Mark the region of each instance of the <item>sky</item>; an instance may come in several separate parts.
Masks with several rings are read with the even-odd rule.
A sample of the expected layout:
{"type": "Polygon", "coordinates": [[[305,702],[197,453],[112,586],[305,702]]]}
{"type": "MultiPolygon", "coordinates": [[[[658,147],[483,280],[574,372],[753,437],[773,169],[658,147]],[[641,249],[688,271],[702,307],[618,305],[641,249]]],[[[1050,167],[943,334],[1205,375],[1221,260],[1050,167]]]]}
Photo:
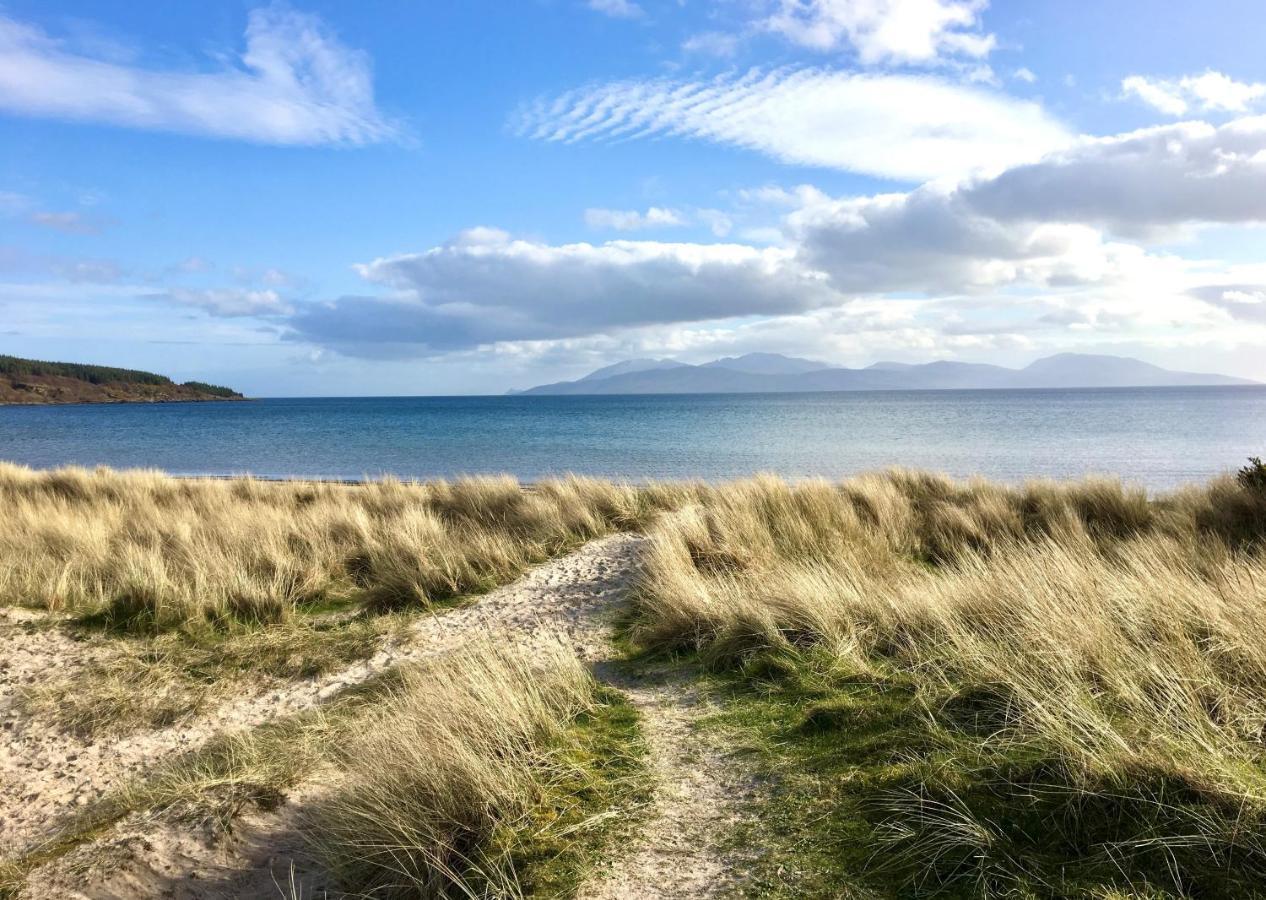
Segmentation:
{"type": "Polygon", "coordinates": [[[1259,0],[1116,0],[1112,3],[926,0],[598,0],[139,3],[0,0],[0,354],[134,367],[232,386],[257,397],[492,393],[570,378],[618,360],[651,356],[695,362],[753,351],[780,352],[842,365],[946,359],[1020,366],[1056,351],[1130,355],[1173,368],[1266,378],[1266,23],[1259,0]]]}

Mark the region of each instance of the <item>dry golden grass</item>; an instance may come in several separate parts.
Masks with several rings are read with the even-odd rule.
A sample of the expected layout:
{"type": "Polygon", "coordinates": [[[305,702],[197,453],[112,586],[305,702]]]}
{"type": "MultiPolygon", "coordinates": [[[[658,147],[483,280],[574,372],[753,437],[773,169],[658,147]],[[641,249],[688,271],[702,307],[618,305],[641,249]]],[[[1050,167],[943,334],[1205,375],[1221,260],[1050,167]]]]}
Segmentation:
{"type": "Polygon", "coordinates": [[[158,830],[196,826],[229,833],[247,810],[272,810],[292,798],[284,816],[332,882],[349,896],[398,897],[570,896],[648,798],[635,712],[609,688],[601,688],[561,636],[542,635],[527,645],[515,634],[480,634],[450,653],[396,668],[321,707],[250,730],[226,732],[198,751],[176,759],[89,806],[49,843],[25,856],[0,862],[0,896],[19,896],[33,868],[65,854],[125,820],[125,833],[150,820],[158,830]],[[312,787],[301,802],[291,795],[300,782],[312,787]]]}
{"type": "Polygon", "coordinates": [[[264,628],[241,628],[228,631],[167,632],[102,641],[101,648],[84,664],[63,673],[51,665],[47,677],[21,692],[22,708],[61,729],[86,738],[168,726],[231,697],[259,692],[271,679],[313,678],[371,656],[386,636],[403,628],[403,616],[378,615],[347,617],[299,617],[264,628]]]}
{"type": "Polygon", "coordinates": [[[559,762],[553,755],[569,722],[595,703],[596,683],[573,653],[559,642],[525,648],[500,642],[475,644],[454,654],[404,672],[400,685],[358,723],[357,734],[338,752],[339,784],[314,810],[306,830],[320,855],[344,886],[369,895],[386,897],[515,896],[518,886],[505,854],[493,852],[497,832],[531,831],[541,826],[527,817],[549,786],[559,762]]]}
{"type": "Polygon", "coordinates": [[[545,482],[526,490],[509,477],[472,478],[455,482],[405,483],[389,479],[360,485],[263,482],[249,479],[181,481],[156,472],[67,469],[40,472],[0,462],[0,505],[6,525],[0,532],[0,602],[99,616],[112,624],[158,629],[204,622],[281,622],[300,608],[356,597],[380,609],[421,605],[505,583],[528,566],[614,529],[640,526],[656,508],[678,502],[688,489],[641,489],[577,477],[545,482]]]}
{"type": "MultiPolygon", "coordinates": [[[[1049,775],[1075,790],[1118,790],[1135,795],[1161,785],[1209,812],[1206,820],[1184,819],[1184,833],[1158,831],[1153,837],[1161,848],[1205,846],[1211,859],[1252,858],[1256,867],[1266,860],[1266,557],[1266,495],[1227,479],[1156,499],[1107,479],[1012,488],[898,471],[836,485],[818,482],[791,485],[768,477],[714,490],[701,507],[665,520],[656,528],[639,598],[639,636],[650,646],[701,649],[713,663],[729,668],[763,655],[825,664],[837,673],[915,685],[936,724],[957,729],[963,708],[986,726],[978,746],[981,756],[1007,747],[1047,760],[1049,775]]],[[[970,786],[973,776],[964,770],[957,783],[970,786]]]]}

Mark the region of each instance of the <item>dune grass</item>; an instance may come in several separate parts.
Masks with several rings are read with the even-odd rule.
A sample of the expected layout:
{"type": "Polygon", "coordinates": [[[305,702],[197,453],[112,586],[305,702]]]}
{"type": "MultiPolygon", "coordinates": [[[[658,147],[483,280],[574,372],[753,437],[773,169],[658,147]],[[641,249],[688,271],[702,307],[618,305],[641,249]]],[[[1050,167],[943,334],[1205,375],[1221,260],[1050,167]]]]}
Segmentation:
{"type": "MultiPolygon", "coordinates": [[[[649,528],[650,537],[627,635],[640,652],[698,660],[723,707],[711,724],[748,750],[771,787],[729,840],[759,848],[745,891],[754,896],[1253,897],[1266,878],[1266,493],[1252,477],[1226,478],[1156,498],[1108,479],[1011,487],[898,471],[837,483],[760,478],[718,486],[627,487],[574,478],[523,488],[510,479],[356,485],[180,481],[155,474],[2,468],[0,502],[14,524],[0,536],[0,601],[69,612],[86,628],[105,626],[137,652],[43,698],[64,726],[91,732],[121,722],[161,725],[231,671],[290,678],[365,655],[399,611],[418,610],[507,581],[527,566],[617,528],[649,528]]],[[[634,713],[560,647],[484,643],[388,676],[313,713],[224,740],[112,799],[84,833],[130,811],[187,808],[195,815],[229,818],[244,804],[273,805],[316,773],[327,787],[300,819],[314,849],[347,890],[378,896],[569,896],[646,796],[634,713]]]]}
{"type": "Polygon", "coordinates": [[[156,472],[67,469],[40,472],[0,462],[0,506],[7,526],[0,530],[0,602],[69,612],[129,632],[286,621],[304,610],[348,603],[379,610],[420,607],[503,584],[531,565],[615,529],[640,527],[655,510],[680,502],[691,488],[639,488],[577,477],[546,481],[526,489],[510,477],[473,478],[450,482],[407,483],[389,479],[356,485],[251,480],[179,480],[156,472]]]}
{"type": "Polygon", "coordinates": [[[527,646],[506,635],[478,637],[451,653],[389,671],[322,707],[245,732],[231,732],[90,806],[60,834],[25,857],[0,862],[0,896],[20,896],[22,883],[40,877],[38,869],[131,817],[151,829],[207,822],[227,834],[245,810],[279,808],[302,781],[320,787],[285,815],[337,887],[349,896],[458,898],[573,895],[590,872],[634,826],[650,795],[636,713],[618,693],[599,685],[561,639],[544,637],[527,646]]]}
{"type": "Polygon", "coordinates": [[[724,718],[746,736],[781,786],[749,841],[767,840],[786,852],[768,857],[780,871],[812,871],[816,882],[787,888],[785,896],[863,890],[1106,896],[1114,891],[1243,897],[1266,879],[1266,577],[1266,495],[1230,478],[1155,499],[1107,480],[1008,488],[895,471],[838,485],[760,479],[717,488],[699,509],[665,520],[654,532],[633,633],[649,649],[697,652],[735,691],[724,718]]]}
{"type": "Polygon", "coordinates": [[[345,888],[381,897],[558,896],[573,892],[611,827],[618,825],[644,787],[639,787],[635,716],[614,692],[600,690],[584,666],[563,645],[544,643],[528,649],[487,643],[406,672],[399,686],[361,722],[356,735],[336,753],[341,781],[312,811],[306,828],[317,852],[345,888]]]}
{"type": "Polygon", "coordinates": [[[20,703],[25,710],[62,729],[89,739],[172,725],[240,692],[257,692],[271,680],[314,678],[371,656],[389,635],[400,633],[407,622],[402,615],[296,617],[268,627],[168,631],[155,634],[102,635],[94,629],[71,626],[70,632],[93,643],[94,651],[84,664],[62,672],[52,669],[46,678],[22,691],[20,703]]]}
{"type": "Polygon", "coordinates": [[[505,476],[410,484],[390,479],[360,484],[177,479],[157,472],[69,468],[42,472],[0,462],[0,604],[23,605],[68,615],[71,630],[110,637],[108,651],[84,666],[60,672],[24,691],[24,705],[61,726],[91,737],[174,723],[243,687],[258,691],[263,679],[311,677],[371,655],[386,635],[402,627],[402,617],[494,588],[519,576],[527,568],[612,531],[644,527],[658,512],[688,502],[699,490],[690,485],[637,487],[581,478],[563,478],[526,487],[505,476]]]}

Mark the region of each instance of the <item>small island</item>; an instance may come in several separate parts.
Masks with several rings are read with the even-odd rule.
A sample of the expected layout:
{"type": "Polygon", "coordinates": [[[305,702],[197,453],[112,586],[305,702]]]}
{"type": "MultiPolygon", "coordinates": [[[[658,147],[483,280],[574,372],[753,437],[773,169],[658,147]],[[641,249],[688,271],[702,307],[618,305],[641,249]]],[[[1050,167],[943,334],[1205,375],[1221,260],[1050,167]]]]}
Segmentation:
{"type": "Polygon", "coordinates": [[[143,371],[85,364],[39,361],[0,354],[0,405],[40,405],[90,403],[136,403],[242,400],[247,399],[240,393],[225,387],[194,381],[178,383],[165,376],[143,371]]]}

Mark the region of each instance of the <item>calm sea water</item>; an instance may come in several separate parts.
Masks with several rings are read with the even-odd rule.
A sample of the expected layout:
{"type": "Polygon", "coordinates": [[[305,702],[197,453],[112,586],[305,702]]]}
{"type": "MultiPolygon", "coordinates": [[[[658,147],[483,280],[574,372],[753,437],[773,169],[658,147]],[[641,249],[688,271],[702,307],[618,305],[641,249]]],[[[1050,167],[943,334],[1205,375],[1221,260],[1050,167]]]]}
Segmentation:
{"type": "Polygon", "coordinates": [[[632,479],[696,477],[719,480],[768,470],[790,476],[840,476],[896,465],[922,467],[960,476],[980,475],[1013,482],[1032,477],[1072,477],[1090,473],[1116,474],[1152,488],[1165,488],[1237,468],[1250,455],[1266,455],[1266,387],[1220,388],[909,392],[690,396],[269,399],[245,403],[0,407],[0,458],[39,467],[73,464],[160,468],[173,473],[359,478],[387,473],[416,478],[507,472],[526,480],[567,472],[632,479]]]}

